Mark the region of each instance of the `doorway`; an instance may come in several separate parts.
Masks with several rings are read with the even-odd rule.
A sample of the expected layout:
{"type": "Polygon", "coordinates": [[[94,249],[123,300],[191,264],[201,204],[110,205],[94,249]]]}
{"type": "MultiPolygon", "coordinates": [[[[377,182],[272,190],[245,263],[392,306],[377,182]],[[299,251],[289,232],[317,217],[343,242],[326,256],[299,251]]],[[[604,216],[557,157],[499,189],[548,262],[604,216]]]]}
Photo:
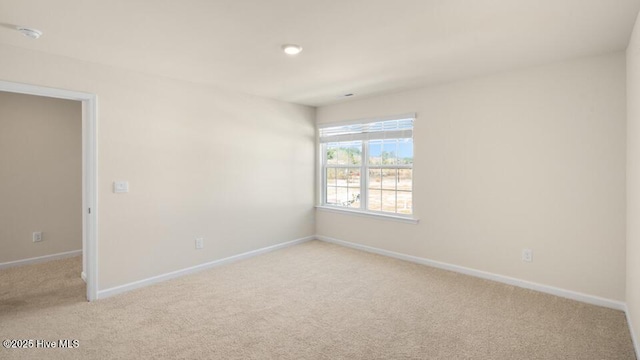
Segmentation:
{"type": "Polygon", "coordinates": [[[0,81],[0,91],[78,101],[82,102],[82,276],[86,283],[86,297],[89,302],[97,299],[98,283],[97,256],[97,216],[98,212],[97,201],[97,99],[95,94],[86,93],[4,81],[0,81]]]}

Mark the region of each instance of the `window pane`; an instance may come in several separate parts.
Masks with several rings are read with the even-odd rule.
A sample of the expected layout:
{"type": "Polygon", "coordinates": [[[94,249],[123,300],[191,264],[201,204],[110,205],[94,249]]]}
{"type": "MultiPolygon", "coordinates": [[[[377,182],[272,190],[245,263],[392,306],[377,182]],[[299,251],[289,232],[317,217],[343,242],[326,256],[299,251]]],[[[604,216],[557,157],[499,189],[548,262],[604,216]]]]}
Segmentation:
{"type": "Polygon", "coordinates": [[[383,190],[382,193],[382,211],[395,213],[396,211],[396,192],[394,191],[387,191],[383,190]]]}
{"type": "Polygon", "coordinates": [[[371,210],[376,211],[380,211],[381,209],[381,190],[378,190],[370,189],[368,195],[368,209],[371,210]]]}
{"type": "Polygon", "coordinates": [[[336,143],[330,143],[326,144],[326,160],[328,165],[332,165],[337,164],[337,154],[336,143]]]}
{"type": "Polygon", "coordinates": [[[373,141],[369,141],[369,149],[368,147],[369,155],[369,164],[372,165],[380,165],[382,162],[381,158],[382,146],[382,141],[380,140],[371,140],[373,141]]]}
{"type": "Polygon", "coordinates": [[[412,170],[410,169],[399,169],[398,172],[398,190],[406,190],[411,191],[412,189],[412,170]]]}
{"type": "Polygon", "coordinates": [[[362,141],[354,141],[350,142],[344,142],[336,143],[335,155],[337,160],[336,164],[345,165],[360,165],[362,160],[362,141]]]}
{"type": "Polygon", "coordinates": [[[337,192],[335,187],[327,187],[326,192],[326,203],[329,204],[333,205],[337,204],[337,199],[336,194],[337,192]]]}
{"type": "Polygon", "coordinates": [[[382,169],[382,188],[384,189],[395,190],[397,181],[396,179],[397,169],[382,169]]]}
{"type": "Polygon", "coordinates": [[[336,169],[337,176],[336,174],[337,182],[337,186],[347,187],[347,169],[342,168],[338,168],[339,169],[336,169]]]}
{"type": "Polygon", "coordinates": [[[345,165],[347,164],[347,160],[346,153],[343,147],[343,144],[341,143],[340,142],[336,148],[336,163],[340,165],[345,165]]]}
{"type": "Polygon", "coordinates": [[[356,187],[356,188],[349,187],[348,190],[348,202],[347,206],[351,207],[352,208],[360,208],[360,187],[356,187]]]}
{"type": "Polygon", "coordinates": [[[381,169],[372,169],[370,170],[369,171],[369,181],[368,188],[371,189],[380,189],[381,187],[381,180],[382,182],[381,175],[381,169]]]}
{"type": "Polygon", "coordinates": [[[398,150],[397,154],[398,160],[398,164],[413,164],[413,139],[400,139],[398,143],[398,150]]]}
{"type": "Polygon", "coordinates": [[[394,139],[395,140],[384,140],[382,145],[382,149],[381,156],[382,164],[389,165],[396,164],[397,144],[398,140],[394,139]]]}
{"type": "Polygon", "coordinates": [[[407,191],[398,191],[397,194],[397,212],[403,214],[412,214],[412,193],[407,191]]]}
{"type": "Polygon", "coordinates": [[[349,165],[360,165],[362,161],[362,142],[355,142],[350,145],[350,146],[346,148],[347,152],[348,162],[349,165]]]}
{"type": "Polygon", "coordinates": [[[341,206],[348,206],[348,192],[346,187],[338,187],[337,190],[337,204],[341,206]]]}
{"type": "Polygon", "coordinates": [[[360,169],[358,168],[356,169],[349,169],[348,172],[348,186],[351,187],[360,187],[360,169]]]}
{"type": "Polygon", "coordinates": [[[336,184],[336,169],[334,168],[327,168],[326,171],[326,185],[329,186],[335,186],[336,184]]]}

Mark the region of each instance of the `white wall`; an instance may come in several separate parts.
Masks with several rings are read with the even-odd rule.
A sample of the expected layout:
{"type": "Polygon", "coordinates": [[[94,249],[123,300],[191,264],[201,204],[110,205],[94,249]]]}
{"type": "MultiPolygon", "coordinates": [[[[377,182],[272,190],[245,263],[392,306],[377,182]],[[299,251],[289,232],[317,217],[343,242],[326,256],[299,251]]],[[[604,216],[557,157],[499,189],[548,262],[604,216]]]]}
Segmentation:
{"type": "Polygon", "coordinates": [[[626,52],[627,78],[627,195],[627,264],[626,300],[632,327],[635,331],[635,344],[640,344],[640,308],[640,99],[640,21],[637,20],[626,52]]]}
{"type": "Polygon", "coordinates": [[[417,112],[418,116],[415,124],[414,205],[420,223],[416,225],[317,211],[317,233],[325,236],[521,279],[619,301],[625,297],[625,60],[622,52],[481,78],[322,107],[317,110],[317,123],[417,112]],[[534,249],[534,262],[521,262],[522,248],[534,249]]]}
{"type": "Polygon", "coordinates": [[[82,249],[82,110],[80,102],[0,92],[0,220],[0,263],[13,261],[82,249]],[[43,231],[43,241],[34,243],[31,236],[34,231],[43,231]]]}
{"type": "Polygon", "coordinates": [[[105,289],[232,255],[314,234],[314,108],[307,107],[226,91],[207,86],[137,73],[4,45],[0,45],[0,79],[98,94],[98,253],[99,289],[105,289]],[[113,180],[129,180],[130,194],[114,194],[111,189],[113,180]],[[195,250],[195,237],[205,237],[204,250],[195,250]]]}

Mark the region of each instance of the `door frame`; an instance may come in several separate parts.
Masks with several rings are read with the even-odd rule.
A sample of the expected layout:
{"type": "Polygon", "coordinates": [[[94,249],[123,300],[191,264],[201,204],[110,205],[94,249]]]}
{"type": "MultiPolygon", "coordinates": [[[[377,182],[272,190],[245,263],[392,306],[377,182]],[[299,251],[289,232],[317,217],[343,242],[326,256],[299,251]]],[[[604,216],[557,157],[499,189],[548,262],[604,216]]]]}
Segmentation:
{"type": "Polygon", "coordinates": [[[79,101],[82,103],[82,201],[83,207],[82,211],[83,237],[83,270],[81,275],[86,283],[86,296],[88,301],[98,300],[98,258],[97,239],[98,213],[97,190],[97,96],[94,94],[13,82],[0,80],[0,91],[79,101]]]}

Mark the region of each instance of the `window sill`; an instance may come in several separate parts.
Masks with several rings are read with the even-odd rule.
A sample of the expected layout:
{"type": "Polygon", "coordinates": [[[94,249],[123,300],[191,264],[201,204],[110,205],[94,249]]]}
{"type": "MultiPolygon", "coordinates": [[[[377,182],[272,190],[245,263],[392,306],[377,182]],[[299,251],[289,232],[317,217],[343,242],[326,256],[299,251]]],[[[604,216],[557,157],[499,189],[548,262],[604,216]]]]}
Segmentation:
{"type": "Polygon", "coordinates": [[[394,221],[413,224],[418,224],[420,219],[410,217],[398,216],[383,214],[374,213],[348,209],[344,209],[335,207],[318,205],[316,208],[318,210],[335,213],[352,215],[377,219],[394,221]]]}

